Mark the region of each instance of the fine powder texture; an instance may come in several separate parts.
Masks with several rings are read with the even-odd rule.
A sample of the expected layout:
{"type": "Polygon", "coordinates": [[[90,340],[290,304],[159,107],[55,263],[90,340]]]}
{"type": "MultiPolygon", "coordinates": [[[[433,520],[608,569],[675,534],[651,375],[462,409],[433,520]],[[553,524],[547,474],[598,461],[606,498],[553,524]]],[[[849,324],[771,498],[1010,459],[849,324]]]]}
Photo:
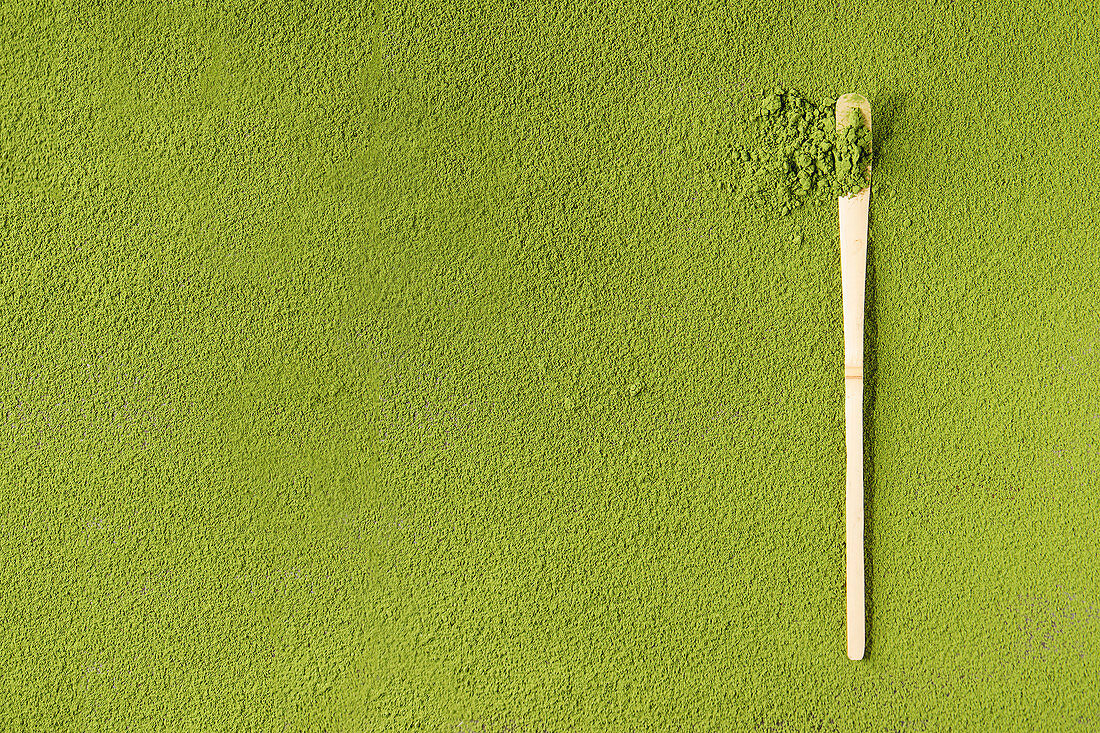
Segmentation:
{"type": "Polygon", "coordinates": [[[1092,3],[750,0],[712,3],[422,0],[0,3],[0,733],[480,733],[1100,731],[1100,146],[1100,33],[1092,3]],[[854,91],[871,100],[874,165],[867,266],[865,366],[867,658],[855,664],[845,657],[843,324],[834,153],[814,147],[807,194],[794,140],[813,140],[826,101],[854,91]],[[742,195],[745,166],[731,144],[788,167],[761,171],[763,203],[742,195]],[[807,131],[785,118],[796,89],[807,131]]]}
{"type": "Polygon", "coordinates": [[[849,109],[847,120],[835,120],[835,100],[826,99],[819,107],[795,91],[776,88],[763,93],[759,108],[751,116],[751,142],[733,144],[732,162],[738,175],[733,189],[751,205],[768,208],[784,215],[810,201],[834,203],[837,196],[852,195],[868,184],[871,153],[871,132],[865,125],[863,117],[855,108],[849,109]]]}

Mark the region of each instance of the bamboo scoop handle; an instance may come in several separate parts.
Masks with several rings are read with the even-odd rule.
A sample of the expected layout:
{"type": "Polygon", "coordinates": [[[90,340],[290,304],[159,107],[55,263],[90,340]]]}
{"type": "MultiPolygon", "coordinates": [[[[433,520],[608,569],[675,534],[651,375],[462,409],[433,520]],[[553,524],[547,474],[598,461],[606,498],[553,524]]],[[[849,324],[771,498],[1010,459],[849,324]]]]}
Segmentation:
{"type": "MultiPolygon", "coordinates": [[[[847,614],[847,655],[850,660],[863,659],[865,649],[864,493],[863,480],[863,344],[866,265],[870,189],[869,185],[851,197],[840,197],[838,201],[842,274],[845,375],[846,476],[846,592],[847,614]]],[[[860,94],[846,94],[837,99],[835,114],[838,135],[843,133],[841,126],[853,106],[861,111],[866,127],[871,128],[870,101],[860,94]]]]}

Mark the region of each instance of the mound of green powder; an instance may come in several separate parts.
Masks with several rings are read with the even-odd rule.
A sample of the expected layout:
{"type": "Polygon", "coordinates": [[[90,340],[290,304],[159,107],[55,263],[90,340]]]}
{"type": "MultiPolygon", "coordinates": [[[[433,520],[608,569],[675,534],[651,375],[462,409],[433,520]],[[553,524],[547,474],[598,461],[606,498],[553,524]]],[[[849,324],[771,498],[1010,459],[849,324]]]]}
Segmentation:
{"type": "Polygon", "coordinates": [[[868,184],[871,153],[871,134],[858,110],[852,109],[849,117],[838,126],[835,117],[835,100],[825,100],[819,107],[795,91],[776,88],[762,93],[759,107],[750,118],[751,133],[749,143],[733,145],[732,159],[734,181],[730,188],[753,207],[767,209],[777,209],[784,215],[808,201],[830,201],[841,195],[852,195],[868,184]],[[838,127],[844,131],[842,137],[837,134],[838,127]]]}

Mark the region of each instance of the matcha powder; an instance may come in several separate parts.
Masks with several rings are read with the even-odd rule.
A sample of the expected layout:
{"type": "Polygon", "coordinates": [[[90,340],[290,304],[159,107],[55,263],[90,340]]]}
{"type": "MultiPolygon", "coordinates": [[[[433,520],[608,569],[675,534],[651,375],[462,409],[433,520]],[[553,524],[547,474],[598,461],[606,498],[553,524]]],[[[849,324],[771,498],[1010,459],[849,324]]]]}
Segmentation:
{"type": "Polygon", "coordinates": [[[775,210],[784,215],[808,201],[823,201],[858,192],[869,182],[869,165],[871,157],[871,132],[857,110],[852,110],[849,119],[838,121],[834,118],[835,100],[826,100],[819,107],[794,91],[777,88],[763,93],[759,108],[749,117],[750,139],[746,144],[734,144],[731,158],[733,181],[729,189],[752,207],[775,210]]]}

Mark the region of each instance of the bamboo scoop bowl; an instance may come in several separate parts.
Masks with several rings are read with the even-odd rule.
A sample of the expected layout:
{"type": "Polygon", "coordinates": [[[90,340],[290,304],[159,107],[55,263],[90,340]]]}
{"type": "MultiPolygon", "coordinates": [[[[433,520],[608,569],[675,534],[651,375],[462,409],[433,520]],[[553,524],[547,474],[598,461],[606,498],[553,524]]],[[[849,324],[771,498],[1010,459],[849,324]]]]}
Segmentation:
{"type": "MultiPolygon", "coordinates": [[[[853,196],[843,196],[838,199],[842,273],[845,397],[846,458],[846,607],[847,655],[850,660],[862,660],[865,650],[864,488],[863,483],[863,403],[864,313],[869,204],[871,188],[869,184],[853,196]]],[[[844,133],[842,126],[853,108],[860,111],[867,129],[871,128],[870,101],[860,94],[845,94],[837,99],[835,113],[838,137],[844,133]]]]}

